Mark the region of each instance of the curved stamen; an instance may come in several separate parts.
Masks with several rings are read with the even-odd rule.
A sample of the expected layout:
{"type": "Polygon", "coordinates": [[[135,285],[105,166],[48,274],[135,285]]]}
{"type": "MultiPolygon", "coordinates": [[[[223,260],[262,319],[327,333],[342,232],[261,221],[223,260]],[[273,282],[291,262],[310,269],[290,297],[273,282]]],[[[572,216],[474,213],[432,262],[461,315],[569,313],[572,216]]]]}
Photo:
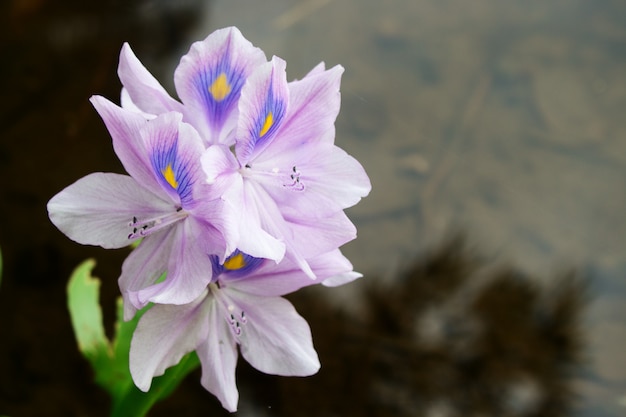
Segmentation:
{"type": "Polygon", "coordinates": [[[244,327],[248,321],[245,312],[239,308],[226,297],[224,292],[219,289],[222,287],[219,280],[208,285],[210,293],[212,293],[218,303],[225,313],[224,316],[229,325],[233,335],[237,338],[242,334],[244,327]]]}
{"type": "Polygon", "coordinates": [[[279,178],[282,183],[283,187],[288,188],[294,191],[305,191],[305,185],[301,179],[301,173],[295,165],[289,171],[289,180],[284,181],[287,175],[285,171],[282,171],[277,167],[272,168],[271,171],[260,170],[256,170],[249,165],[239,169],[239,171],[244,178],[253,176],[262,177],[277,178],[279,178]]]}
{"type": "Polygon", "coordinates": [[[301,182],[300,178],[301,174],[297,169],[295,165],[292,168],[292,174],[290,174],[290,179],[291,177],[292,183],[290,184],[283,184],[284,187],[289,188],[296,191],[303,191],[305,188],[304,183],[301,182]]]}
{"type": "Polygon", "coordinates": [[[152,233],[162,229],[174,223],[187,217],[188,213],[179,208],[174,212],[146,219],[139,219],[135,216],[128,225],[133,231],[128,235],[128,239],[132,239],[140,237],[144,237],[152,233]]]}

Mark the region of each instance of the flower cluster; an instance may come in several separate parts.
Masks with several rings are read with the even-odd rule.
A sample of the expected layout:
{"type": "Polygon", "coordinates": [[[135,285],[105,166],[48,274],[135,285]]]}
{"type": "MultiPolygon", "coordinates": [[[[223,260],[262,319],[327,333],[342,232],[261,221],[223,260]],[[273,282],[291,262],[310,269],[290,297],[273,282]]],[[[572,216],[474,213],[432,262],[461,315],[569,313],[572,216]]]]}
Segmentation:
{"type": "Polygon", "coordinates": [[[64,233],[76,242],[116,249],[141,240],[123,263],[119,284],[124,301],[125,320],[150,303],[154,304],[140,319],[131,343],[130,370],[137,387],[147,392],[153,378],[177,363],[184,354],[196,350],[202,364],[202,385],[217,396],[227,410],[236,411],[238,397],[235,379],[237,347],[248,362],[263,372],[281,375],[311,375],[320,368],[308,325],[282,295],[312,284],[339,285],[360,277],[337,248],[356,237],[356,229],[343,212],[369,193],[370,182],[359,162],[334,145],[334,125],[340,106],[341,65],[327,70],[322,62],[300,80],[287,83],[284,60],[274,56],[269,62],[262,51],[247,40],[233,27],[216,31],[204,40],[193,44],[176,69],[174,82],[180,101],[172,98],[125,44],[121,51],[118,74],[122,83],[121,107],[98,95],[90,98],[112,137],[114,149],[128,174],[92,173],[55,195],[48,204],[49,219],[64,233]]]}

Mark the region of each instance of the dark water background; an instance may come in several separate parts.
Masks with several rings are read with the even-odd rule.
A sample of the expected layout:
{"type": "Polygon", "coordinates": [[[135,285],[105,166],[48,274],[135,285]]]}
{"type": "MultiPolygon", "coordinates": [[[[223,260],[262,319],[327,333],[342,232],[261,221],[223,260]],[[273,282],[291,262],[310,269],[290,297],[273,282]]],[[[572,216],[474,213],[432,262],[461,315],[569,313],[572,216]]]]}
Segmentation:
{"type": "MultiPolygon", "coordinates": [[[[466,232],[468,245],[482,254],[480,270],[505,263],[538,286],[541,297],[554,300],[570,287],[555,278],[572,269],[586,280],[588,304],[572,311],[581,331],[570,338],[584,346],[580,360],[562,379],[563,389],[574,390],[567,407],[546,411],[537,405],[554,392],[532,368],[519,370],[518,355],[501,366],[497,358],[483,360],[481,370],[493,363],[524,376],[509,388],[477,387],[475,396],[487,401],[508,397],[507,415],[623,416],[626,410],[626,4],[620,0],[473,0],[424,0],[182,1],[92,2],[36,0],[7,0],[1,4],[0,201],[0,246],[5,261],[0,290],[0,413],[16,416],[105,416],[108,399],[90,381],[90,371],[76,351],[65,306],[65,283],[72,269],[88,256],[98,259],[96,274],[102,278],[105,316],[110,324],[124,250],[110,251],[73,244],[49,223],[44,206],[52,195],[82,176],[95,171],[122,172],[103,124],[87,100],[94,93],[118,100],[117,61],[121,43],[127,40],[145,65],[173,94],[172,73],[190,43],[221,27],[235,25],[256,45],[287,60],[289,78],[299,78],[320,61],[346,67],[342,85],[342,110],[337,123],[337,144],[360,160],[372,179],[373,192],[349,213],[359,229],[359,238],[345,247],[345,252],[368,282],[381,281],[392,287],[406,264],[459,230],[466,232]],[[556,287],[556,295],[543,290],[556,287]]],[[[390,322],[434,293],[420,286],[405,298],[401,290],[377,289],[376,295],[388,301],[369,303],[367,281],[330,292],[307,291],[293,302],[311,322],[324,367],[341,374],[343,369],[322,355],[326,350],[361,360],[343,373],[366,369],[384,382],[358,391],[361,375],[339,386],[323,371],[318,380],[263,377],[241,364],[242,415],[288,415],[299,393],[308,392],[310,415],[347,415],[372,401],[391,414],[435,416],[490,415],[480,401],[466,401],[459,412],[459,386],[427,389],[450,379],[469,386],[473,369],[464,380],[450,357],[426,355],[423,347],[437,339],[442,315],[460,323],[459,306],[470,300],[486,312],[479,327],[504,326],[509,335],[522,334],[528,315],[515,316],[500,325],[487,319],[508,311],[537,311],[514,300],[535,300],[533,292],[496,287],[489,293],[488,273],[471,274],[434,299],[415,321],[418,355],[404,352],[395,360],[371,352],[398,352],[398,347],[373,324],[356,318],[381,311],[392,312],[390,322]],[[315,327],[316,314],[322,307],[341,312],[343,319],[373,326],[366,334],[336,348],[346,329],[315,327]],[[398,374],[410,362],[422,379],[413,391],[398,374]],[[479,296],[482,291],[512,306],[502,311],[479,296]],[[395,410],[387,403],[404,404],[406,409],[395,410]]],[[[153,415],[222,415],[219,407],[194,376],[153,415]]],[[[538,335],[536,349],[541,352],[549,335],[538,335]]],[[[369,415],[388,415],[374,407],[369,415]]],[[[391,326],[381,318],[381,330],[391,326]]]]}

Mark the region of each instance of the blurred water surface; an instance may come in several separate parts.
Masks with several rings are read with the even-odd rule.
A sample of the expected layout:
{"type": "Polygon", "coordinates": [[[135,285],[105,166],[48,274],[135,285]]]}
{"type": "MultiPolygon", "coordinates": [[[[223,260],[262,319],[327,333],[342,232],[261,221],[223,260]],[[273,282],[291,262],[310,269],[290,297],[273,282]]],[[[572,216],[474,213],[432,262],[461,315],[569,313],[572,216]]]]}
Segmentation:
{"type": "Polygon", "coordinates": [[[541,275],[570,266],[582,269],[590,279],[591,299],[584,324],[590,363],[577,385],[583,397],[579,415],[623,415],[626,384],[626,6],[622,1],[515,0],[439,1],[389,0],[385,1],[314,0],[299,2],[269,1],[252,12],[227,1],[214,1],[209,22],[212,27],[235,24],[267,52],[287,59],[290,77],[300,77],[319,60],[346,67],[342,88],[342,111],[337,124],[337,143],[363,163],[372,179],[372,194],[349,212],[359,229],[359,238],[344,249],[359,271],[388,276],[414,253],[434,243],[453,230],[467,230],[470,240],[498,259],[513,263],[529,273],[541,275]]]}
{"type": "MultiPolygon", "coordinates": [[[[217,28],[235,25],[269,56],[277,55],[287,60],[289,78],[299,78],[320,61],[346,67],[342,85],[342,109],[337,124],[336,143],[358,159],[372,178],[372,194],[347,212],[359,229],[359,238],[344,248],[356,269],[370,276],[391,277],[409,258],[458,230],[466,231],[471,243],[498,262],[508,262],[537,277],[574,266],[589,277],[590,302],[583,321],[589,363],[575,377],[579,395],[576,416],[620,416],[626,413],[626,77],[626,3],[620,0],[473,0],[305,0],[141,2],[130,6],[122,2],[99,3],[96,9],[68,1],[62,6],[43,0],[15,1],[4,5],[6,36],[1,42],[6,62],[2,67],[3,99],[1,106],[0,179],[2,186],[0,237],[8,277],[0,291],[0,297],[20,297],[23,285],[43,286],[62,301],[62,285],[72,265],[91,255],[106,260],[99,273],[116,277],[124,253],[105,254],[70,244],[48,224],[43,207],[52,194],[91,171],[121,171],[101,123],[86,99],[92,94],[103,94],[116,101],[120,90],[114,76],[121,41],[129,41],[142,61],[173,94],[172,72],[192,41],[202,39],[217,28]]],[[[0,325],[18,334],[38,317],[28,317],[28,303],[0,307],[4,317],[21,310],[20,321],[3,320],[0,325]]],[[[60,322],[66,317],[41,295],[33,295],[32,303],[48,303],[60,322]]],[[[4,355],[16,354],[24,345],[2,350],[4,355]]],[[[112,300],[116,289],[112,285],[105,299],[112,300]]],[[[340,299],[358,303],[349,293],[340,299]]],[[[61,337],[72,338],[66,326],[61,337]]]]}

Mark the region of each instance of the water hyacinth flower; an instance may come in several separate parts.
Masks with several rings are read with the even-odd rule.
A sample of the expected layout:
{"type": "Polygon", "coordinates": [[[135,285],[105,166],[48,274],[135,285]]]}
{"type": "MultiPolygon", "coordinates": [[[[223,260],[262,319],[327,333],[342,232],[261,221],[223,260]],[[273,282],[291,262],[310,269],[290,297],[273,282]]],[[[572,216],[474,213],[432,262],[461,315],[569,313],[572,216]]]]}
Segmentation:
{"type": "Polygon", "coordinates": [[[251,255],[280,261],[285,254],[297,262],[309,275],[314,276],[305,259],[331,250],[355,238],[357,232],[342,210],[357,203],[371,188],[368,178],[360,164],[334,144],[334,123],[340,108],[339,84],[343,68],[338,66],[326,71],[323,64],[318,65],[302,80],[286,83],[285,62],[276,57],[268,64],[263,52],[246,40],[236,27],[216,30],[204,40],[194,43],[175,70],[175,88],[182,102],[174,100],[140,62],[126,43],[121,50],[118,72],[123,87],[121,106],[142,113],[147,118],[169,111],[181,111],[184,120],[198,131],[207,149],[202,162],[208,183],[223,185],[223,196],[241,231],[236,247],[251,255]],[[234,144],[235,156],[230,150],[234,144]]]}
{"type": "Polygon", "coordinates": [[[247,244],[270,244],[272,239],[285,244],[288,257],[293,260],[311,276],[315,276],[305,260],[340,246],[356,237],[356,230],[342,210],[355,204],[370,192],[371,184],[361,165],[353,158],[334,144],[335,129],[334,124],[340,105],[339,83],[343,69],[340,65],[325,71],[324,64],[320,64],[301,80],[287,83],[285,70],[286,64],[282,59],[275,57],[270,62],[262,65],[249,77],[241,93],[234,155],[227,146],[215,145],[206,150],[202,157],[202,165],[210,184],[226,184],[223,198],[239,211],[238,218],[250,235],[256,231],[264,232],[248,240],[240,240],[238,247],[248,253],[256,248],[247,244]]]}
{"type": "Polygon", "coordinates": [[[123,265],[119,284],[125,300],[125,318],[129,319],[137,309],[144,307],[148,302],[182,304],[192,301],[202,292],[211,279],[212,264],[206,253],[218,255],[223,259],[235,249],[228,244],[235,239],[229,228],[221,200],[211,195],[210,188],[204,182],[199,160],[204,147],[195,130],[181,121],[180,113],[169,112],[149,120],[138,114],[123,109],[101,97],[93,97],[92,102],[104,121],[112,137],[115,151],[130,176],[111,173],[93,173],[79,180],[56,195],[47,203],[50,220],[70,238],[81,244],[97,245],[107,248],[120,248],[142,238],[138,247],[130,253],[123,265]],[[166,270],[167,278],[163,282],[155,283],[166,270]]]}
{"type": "MultiPolygon", "coordinates": [[[[147,119],[169,111],[176,111],[183,114],[183,120],[191,124],[199,133],[206,148],[218,144],[231,147],[236,142],[234,134],[239,112],[239,99],[242,88],[250,74],[267,61],[264,53],[247,41],[235,26],[215,31],[202,41],[193,43],[188,53],[182,57],[174,76],[175,86],[181,102],[175,101],[140,62],[126,43],[122,48],[118,69],[118,74],[123,86],[121,100],[122,107],[140,113],[147,119]]],[[[280,261],[285,253],[285,245],[259,228],[250,233],[249,224],[240,224],[240,229],[248,231],[241,235],[237,245],[251,255],[280,261]]],[[[230,207],[234,216],[237,212],[234,207],[230,207]]]]}
{"type": "Polygon", "coordinates": [[[235,141],[234,134],[238,113],[238,102],[241,90],[248,76],[260,65],[267,61],[264,52],[251,44],[236,27],[228,27],[214,32],[202,41],[193,43],[188,53],[182,57],[174,75],[175,87],[181,102],[174,100],[136,57],[128,44],[124,44],[120,56],[118,75],[123,86],[122,107],[132,109],[148,115],[154,115],[174,111],[182,113],[184,121],[191,124],[200,134],[206,146],[216,144],[233,145],[235,141]]]}
{"type": "Polygon", "coordinates": [[[361,164],[334,144],[335,123],[340,107],[341,65],[326,69],[322,62],[300,80],[287,82],[285,61],[274,56],[270,61],[234,27],[222,29],[193,44],[175,71],[175,85],[180,101],[171,97],[124,43],[117,72],[122,83],[121,107],[98,95],[91,99],[112,137],[114,149],[129,175],[94,173],[77,181],[53,197],[48,204],[49,218],[65,234],[79,243],[119,249],[141,238],[141,243],[124,261],[119,284],[124,300],[124,319],[130,319],[138,309],[153,303],[139,321],[131,343],[130,368],[135,385],[147,392],[153,379],[175,364],[188,352],[196,351],[202,364],[202,385],[217,396],[227,410],[236,411],[238,400],[234,373],[239,352],[252,366],[266,373],[303,376],[316,373],[320,366],[307,323],[282,296],[305,286],[321,283],[332,287],[361,277],[337,248],[356,237],[356,229],[344,212],[369,193],[371,184],[361,164]]]}
{"type": "MultiPolygon", "coordinates": [[[[161,375],[169,367],[179,362],[184,354],[196,350],[202,366],[201,384],[220,400],[224,408],[232,412],[237,410],[238,394],[235,379],[238,345],[242,356],[255,368],[266,373],[288,376],[307,376],[316,373],[321,366],[313,346],[309,326],[289,302],[280,296],[319,282],[311,280],[295,263],[285,260],[279,264],[236,251],[221,265],[216,257],[211,257],[214,266],[213,279],[201,296],[188,305],[155,305],[142,316],[133,336],[130,353],[130,370],[135,383],[142,391],[148,391],[153,377],[161,375]]],[[[350,263],[337,249],[308,261],[315,274],[328,285],[333,286],[349,282],[361,276],[353,271],[350,263]]]]}

